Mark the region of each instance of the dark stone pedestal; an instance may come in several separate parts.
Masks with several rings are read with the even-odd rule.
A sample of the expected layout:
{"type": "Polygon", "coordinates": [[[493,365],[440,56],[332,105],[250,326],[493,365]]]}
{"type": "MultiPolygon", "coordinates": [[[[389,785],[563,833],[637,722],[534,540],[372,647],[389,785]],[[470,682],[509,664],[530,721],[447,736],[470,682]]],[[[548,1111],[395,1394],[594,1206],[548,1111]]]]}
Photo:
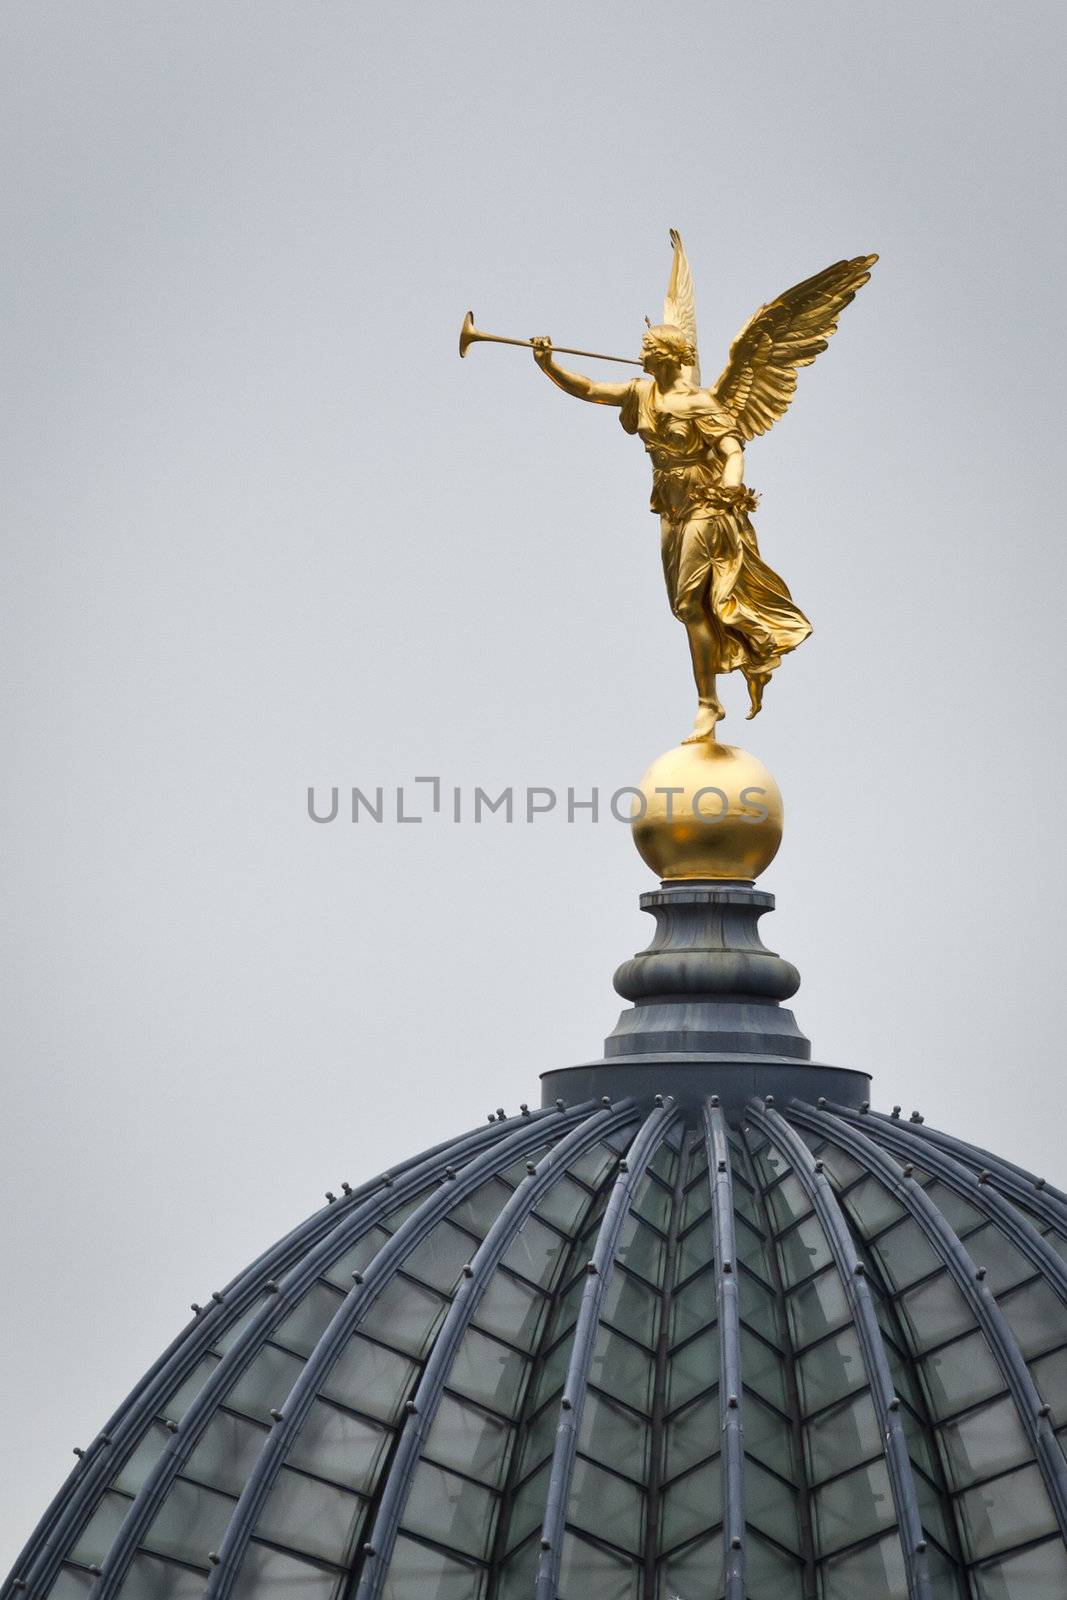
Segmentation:
{"type": "Polygon", "coordinates": [[[614,980],[616,990],[632,1003],[605,1042],[604,1059],[542,1074],[542,1104],[561,1098],[571,1104],[594,1096],[632,1097],[651,1102],[655,1094],[670,1094],[680,1103],[695,1110],[706,1095],[718,1094],[729,1119],[737,1121],[750,1097],[772,1095],[783,1104],[794,1096],[814,1103],[820,1096],[855,1108],[868,1098],[869,1074],[812,1062],[810,1044],[782,1002],[793,997],[801,982],[796,968],[763,945],[756,924],[774,906],[773,896],[743,883],[693,880],[663,882],[659,889],[641,895],[641,906],[657,920],[651,946],[620,966],[614,980]]]}

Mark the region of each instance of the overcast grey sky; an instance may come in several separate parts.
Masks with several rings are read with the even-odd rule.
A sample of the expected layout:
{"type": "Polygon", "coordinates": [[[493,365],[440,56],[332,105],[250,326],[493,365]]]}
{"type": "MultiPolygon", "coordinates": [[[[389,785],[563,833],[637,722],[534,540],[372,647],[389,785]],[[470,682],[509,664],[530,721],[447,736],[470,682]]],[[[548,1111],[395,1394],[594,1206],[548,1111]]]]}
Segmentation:
{"type": "Polygon", "coordinates": [[[186,1310],[319,1203],[323,1192],[538,1093],[539,1071],[595,1056],[619,1009],[610,974],[650,933],[636,900],[653,881],[618,824],[312,825],[305,787],[393,785],[436,772],[448,786],[625,785],[686,730],[692,709],[685,639],[663,596],[644,455],[614,419],[551,390],[522,352],[480,347],[461,367],[454,342],[468,303],[487,328],[628,353],[663,300],[670,224],[682,228],[694,267],[706,373],[756,304],[842,255],[879,250],[881,263],[781,425],[748,452],[763,550],[815,622],[815,636],[776,678],[760,721],[746,726],[734,680],[726,729],[772,766],[787,799],[786,843],[764,882],[780,899],[764,933],[804,974],[795,1009],[820,1058],[873,1071],[875,1093],[1067,1182],[1062,1145],[1063,650],[1061,97],[1065,23],[1059,3],[807,3],[415,4],[8,0],[0,16],[5,231],[2,272],[4,928],[3,1335],[0,1400],[10,1472],[0,1511],[0,1565],[6,1566],[84,1443],[185,1319],[186,1310]]]}

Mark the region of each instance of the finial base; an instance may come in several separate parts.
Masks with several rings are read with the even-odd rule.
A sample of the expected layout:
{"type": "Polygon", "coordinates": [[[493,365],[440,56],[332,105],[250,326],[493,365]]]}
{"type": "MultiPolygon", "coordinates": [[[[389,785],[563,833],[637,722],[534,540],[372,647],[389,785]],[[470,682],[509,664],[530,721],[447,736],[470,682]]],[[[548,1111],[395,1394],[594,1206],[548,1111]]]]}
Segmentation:
{"type": "Polygon", "coordinates": [[[820,1096],[856,1108],[869,1098],[869,1075],[810,1061],[811,1046],[784,1002],[795,994],[801,981],[796,967],[763,945],[756,924],[775,905],[773,896],[744,882],[706,879],[666,882],[641,896],[640,905],[656,919],[656,929],[649,947],[621,964],[614,978],[617,992],[631,1002],[605,1043],[603,1060],[546,1073],[542,1078],[544,1105],[561,1097],[569,1103],[605,1095],[651,1101],[655,1094],[671,1094],[679,1105],[694,1111],[706,1095],[718,1094],[729,1120],[739,1119],[751,1097],[770,1094],[785,1101],[795,1095],[815,1102],[820,1096]]]}

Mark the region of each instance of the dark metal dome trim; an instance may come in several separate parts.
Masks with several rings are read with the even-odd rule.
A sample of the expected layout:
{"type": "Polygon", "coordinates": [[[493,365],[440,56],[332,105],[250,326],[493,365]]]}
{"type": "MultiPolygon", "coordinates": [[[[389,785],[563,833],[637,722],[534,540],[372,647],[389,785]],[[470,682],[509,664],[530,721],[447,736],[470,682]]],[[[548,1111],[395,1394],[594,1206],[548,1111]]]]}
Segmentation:
{"type": "Polygon", "coordinates": [[[606,1293],[615,1263],[621,1230],[639,1182],[662,1139],[678,1117],[672,1107],[662,1106],[653,1110],[639,1130],[616,1179],[597,1237],[587,1274],[560,1405],[560,1412],[551,1464],[541,1536],[541,1550],[535,1586],[536,1600],[555,1600],[559,1579],[562,1541],[577,1446],[578,1431],[585,1406],[594,1341],[599,1328],[606,1293]]]}
{"type": "Polygon", "coordinates": [[[899,1127],[957,1157],[960,1161],[988,1174],[989,1181],[998,1186],[1008,1198],[1041,1216],[1049,1224],[1061,1228],[1067,1226],[1067,1194],[1021,1167],[966,1142],[927,1125],[917,1116],[906,1124],[899,1123],[894,1116],[877,1113],[877,1121],[899,1127]]]}
{"type": "Polygon", "coordinates": [[[753,1105],[749,1118],[787,1155],[824,1228],[844,1292],[852,1310],[868,1384],[882,1434],[906,1573],[909,1600],[934,1600],[926,1560],[926,1544],[911,1465],[893,1380],[865,1271],[846,1220],[829,1183],[809,1149],[779,1113],[753,1105]]]}
{"type": "Polygon", "coordinates": [[[920,1227],[969,1304],[1001,1370],[1035,1454],[1063,1536],[1067,1541],[1067,1466],[1019,1347],[985,1280],[985,1269],[980,1269],[920,1184],[911,1175],[904,1175],[897,1164],[871,1140],[851,1126],[844,1126],[819,1112],[806,1109],[795,1114],[853,1156],[862,1159],[868,1170],[878,1177],[920,1227]]]}
{"type": "Polygon", "coordinates": [[[269,1586],[313,1600],[518,1599],[539,1591],[543,1600],[666,1600],[672,1595],[823,1597],[1056,1600],[1067,1591],[1067,1207],[1027,1174],[921,1126],[836,1105],[750,1103],[742,1120],[708,1096],[696,1107],[594,1101],[491,1122],[328,1204],[262,1256],[187,1327],[142,1381],[55,1500],[3,1593],[30,1600],[252,1600],[269,1586]]]}
{"type": "MultiPolygon", "coordinates": [[[[136,1444],[161,1401],[195,1370],[218,1336],[237,1321],[262,1293],[263,1285],[334,1227],[338,1217],[395,1182],[442,1163],[446,1153],[451,1160],[494,1143],[503,1135],[503,1125],[478,1128],[457,1140],[445,1141],[399,1164],[393,1171],[365,1182],[340,1201],[319,1209],[238,1274],[195,1315],[102,1428],[56,1496],[13,1568],[30,1590],[47,1590],[56,1574],[63,1553],[84,1525],[109,1479],[136,1444]]],[[[530,1115],[539,1119],[552,1117],[553,1111],[544,1108],[530,1115]]],[[[524,1119],[515,1117],[506,1125],[513,1126],[524,1119]]]]}
{"type": "Polygon", "coordinates": [[[357,1600],[377,1600],[382,1588],[419,1457],[439,1405],[448,1372],[460,1340],[469,1325],[491,1276],[537,1202],[572,1160],[592,1147],[603,1134],[629,1125],[637,1119],[637,1109],[625,1103],[621,1109],[603,1110],[586,1119],[555,1147],[529,1175],[529,1181],[515,1190],[470,1263],[470,1275],[460,1284],[414,1397],[415,1408],[404,1424],[371,1534],[363,1573],[357,1592],[357,1600]]]}
{"type": "MultiPolygon", "coordinates": [[[[536,1123],[520,1128],[457,1171],[449,1167],[446,1185],[423,1201],[374,1258],[354,1286],[321,1337],[288,1398],[238,1502],[207,1589],[208,1600],[227,1600],[246,1544],[291,1443],[325,1379],[370,1305],[413,1251],[456,1203],[494,1175],[499,1166],[521,1158],[543,1141],[542,1128],[536,1123]]],[[[595,1108],[589,1104],[559,1114],[556,1125],[568,1129],[586,1119],[595,1108]]]]}
{"type": "Polygon", "coordinates": [[[720,1410],[723,1444],[723,1548],[724,1600],[745,1600],[745,1554],[743,1385],[733,1188],[726,1125],[717,1097],[706,1102],[703,1109],[705,1141],[712,1201],[712,1214],[715,1244],[716,1297],[720,1340],[720,1410]]]}

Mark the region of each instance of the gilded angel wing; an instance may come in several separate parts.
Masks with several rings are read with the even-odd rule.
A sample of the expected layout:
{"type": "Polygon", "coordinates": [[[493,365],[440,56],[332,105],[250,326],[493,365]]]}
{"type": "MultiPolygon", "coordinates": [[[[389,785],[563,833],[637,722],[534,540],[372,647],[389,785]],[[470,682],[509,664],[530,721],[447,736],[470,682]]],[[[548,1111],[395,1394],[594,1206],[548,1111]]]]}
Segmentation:
{"type": "Polygon", "coordinates": [[[877,256],[872,254],[837,263],[781,294],[777,299],[759,309],[733,341],[728,362],[712,391],[718,404],[737,418],[739,436],[746,441],[765,432],[785,413],[795,393],[798,368],[808,365],[827,347],[829,337],[836,331],[839,315],[869,278],[877,256]]]}
{"type": "MultiPolygon", "coordinates": [[[[681,237],[677,230],[672,228],[669,233],[673,249],[673,257],[670,277],[664,305],[663,322],[679,327],[697,350],[697,332],[693,280],[681,237]]],[[[699,388],[699,355],[691,368],[685,369],[685,376],[699,388]]]]}

